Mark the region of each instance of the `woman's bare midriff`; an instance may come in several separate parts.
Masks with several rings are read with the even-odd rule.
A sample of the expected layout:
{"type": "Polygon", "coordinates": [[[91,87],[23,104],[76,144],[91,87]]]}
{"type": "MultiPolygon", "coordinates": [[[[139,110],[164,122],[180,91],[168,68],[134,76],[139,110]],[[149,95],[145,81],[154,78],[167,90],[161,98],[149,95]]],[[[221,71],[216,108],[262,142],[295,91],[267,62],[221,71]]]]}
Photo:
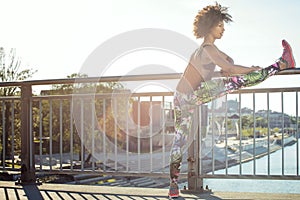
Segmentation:
{"type": "Polygon", "coordinates": [[[202,81],[203,83],[204,79],[206,73],[205,72],[201,72],[190,64],[189,64],[181,78],[178,84],[176,89],[178,92],[186,94],[191,92],[197,89],[201,83],[202,81]],[[203,74],[204,76],[202,76],[203,74]]]}

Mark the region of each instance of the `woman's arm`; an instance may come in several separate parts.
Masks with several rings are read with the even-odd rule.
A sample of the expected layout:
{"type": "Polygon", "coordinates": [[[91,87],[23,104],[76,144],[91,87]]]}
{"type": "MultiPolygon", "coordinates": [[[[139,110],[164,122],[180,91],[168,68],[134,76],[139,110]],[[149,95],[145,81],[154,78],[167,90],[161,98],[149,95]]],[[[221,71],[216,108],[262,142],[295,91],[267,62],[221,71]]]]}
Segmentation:
{"type": "Polygon", "coordinates": [[[221,51],[218,49],[217,49],[222,57],[227,61],[232,64],[234,64],[234,60],[229,56],[222,51],[221,51]]]}
{"type": "Polygon", "coordinates": [[[234,64],[232,59],[224,53],[218,50],[215,46],[211,45],[208,45],[204,47],[205,54],[206,53],[213,63],[217,65],[221,68],[223,72],[230,74],[246,74],[251,72],[254,71],[260,70],[261,68],[256,66],[248,67],[243,66],[234,64]],[[230,61],[231,59],[232,61],[232,62],[230,61]]]}

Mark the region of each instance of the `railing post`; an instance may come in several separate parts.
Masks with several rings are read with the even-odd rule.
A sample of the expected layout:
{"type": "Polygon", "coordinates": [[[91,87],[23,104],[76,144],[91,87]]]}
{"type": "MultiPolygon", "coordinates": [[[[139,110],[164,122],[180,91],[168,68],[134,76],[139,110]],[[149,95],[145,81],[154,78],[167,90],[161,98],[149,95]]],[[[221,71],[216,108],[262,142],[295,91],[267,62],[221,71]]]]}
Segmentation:
{"type": "Polygon", "coordinates": [[[26,184],[35,183],[36,179],[35,173],[35,169],[34,152],[33,137],[31,136],[31,132],[30,125],[31,125],[30,120],[32,119],[30,115],[31,113],[31,108],[30,103],[32,96],[32,89],[30,84],[23,84],[21,87],[21,179],[20,177],[21,184],[26,184]]]}
{"type": "Polygon", "coordinates": [[[189,134],[194,138],[192,138],[192,142],[188,149],[188,190],[191,192],[203,192],[203,180],[200,176],[201,172],[200,164],[201,154],[201,107],[197,107],[197,109],[195,109],[195,115],[193,121],[193,126],[192,130],[194,130],[194,133],[189,134]]]}

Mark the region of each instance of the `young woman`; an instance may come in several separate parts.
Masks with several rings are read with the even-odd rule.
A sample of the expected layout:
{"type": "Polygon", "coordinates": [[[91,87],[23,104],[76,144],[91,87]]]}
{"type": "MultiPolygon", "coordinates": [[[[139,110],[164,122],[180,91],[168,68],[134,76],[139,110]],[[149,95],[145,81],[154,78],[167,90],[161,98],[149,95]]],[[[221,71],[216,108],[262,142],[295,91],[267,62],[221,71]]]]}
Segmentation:
{"type": "Polygon", "coordinates": [[[214,44],[216,39],[221,39],[225,30],[224,23],[231,22],[233,18],[227,12],[227,8],[217,3],[214,5],[210,5],[199,11],[195,18],[194,25],[194,35],[198,38],[203,38],[203,41],[199,48],[195,50],[191,57],[188,65],[177,86],[174,97],[175,125],[176,134],[174,138],[172,149],[170,155],[170,182],[169,197],[179,197],[179,191],[177,183],[182,159],[182,154],[187,144],[188,136],[191,131],[191,122],[193,118],[193,114],[196,107],[200,105],[211,101],[219,97],[241,88],[255,85],[282,70],[295,67],[295,62],[292,54],[292,50],[288,43],[284,40],[282,41],[283,53],[277,62],[265,68],[261,68],[257,66],[247,67],[234,64],[233,59],[223,52],[214,44]],[[216,78],[212,79],[216,66],[219,66],[224,74],[231,76],[226,78],[216,78]]]}

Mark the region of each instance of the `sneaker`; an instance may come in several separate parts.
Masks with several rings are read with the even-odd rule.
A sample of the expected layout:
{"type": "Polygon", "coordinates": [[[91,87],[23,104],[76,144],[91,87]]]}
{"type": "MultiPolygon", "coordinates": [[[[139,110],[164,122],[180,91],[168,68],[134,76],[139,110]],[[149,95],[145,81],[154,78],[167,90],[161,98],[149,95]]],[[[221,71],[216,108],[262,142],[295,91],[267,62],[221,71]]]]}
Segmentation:
{"type": "Polygon", "coordinates": [[[286,63],[286,69],[295,68],[296,63],[295,62],[293,55],[291,46],[289,44],[286,40],[282,40],[283,51],[282,56],[280,59],[282,62],[286,63]]]}
{"type": "Polygon", "coordinates": [[[168,196],[171,198],[175,198],[179,196],[179,191],[178,184],[175,182],[171,182],[170,185],[169,192],[168,196]]]}

